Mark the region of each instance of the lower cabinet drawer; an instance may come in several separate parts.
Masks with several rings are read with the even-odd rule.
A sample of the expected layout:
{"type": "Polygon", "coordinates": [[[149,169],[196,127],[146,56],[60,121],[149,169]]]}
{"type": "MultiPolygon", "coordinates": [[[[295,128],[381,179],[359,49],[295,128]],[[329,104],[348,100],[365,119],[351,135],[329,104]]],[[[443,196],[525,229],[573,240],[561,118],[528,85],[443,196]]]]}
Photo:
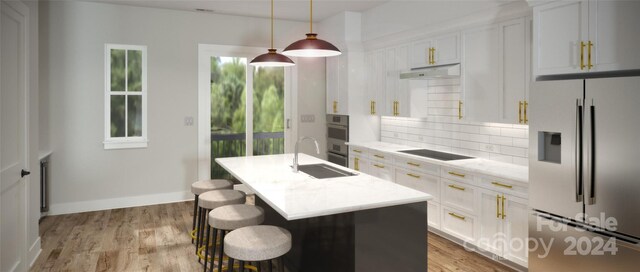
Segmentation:
{"type": "Polygon", "coordinates": [[[433,228],[440,229],[441,225],[440,223],[441,217],[440,208],[440,204],[436,202],[430,201],[427,202],[428,208],[428,225],[433,228]]]}
{"type": "Polygon", "coordinates": [[[469,213],[476,213],[475,200],[475,195],[476,191],[475,187],[459,182],[449,180],[442,178],[441,181],[442,184],[441,189],[441,204],[456,208],[469,213]]]}
{"type": "Polygon", "coordinates": [[[439,190],[440,181],[439,177],[426,174],[418,172],[410,171],[400,168],[396,168],[395,175],[395,182],[401,185],[420,191],[430,194],[434,197],[433,201],[439,202],[440,194],[439,190]]]}
{"type": "Polygon", "coordinates": [[[369,167],[370,171],[370,175],[377,177],[381,179],[393,182],[394,180],[392,165],[383,162],[375,161],[371,161],[369,167]]]}
{"type": "Polygon", "coordinates": [[[463,212],[442,205],[442,213],[441,230],[465,241],[471,242],[475,242],[476,238],[475,231],[475,226],[476,222],[475,218],[463,212]]]}

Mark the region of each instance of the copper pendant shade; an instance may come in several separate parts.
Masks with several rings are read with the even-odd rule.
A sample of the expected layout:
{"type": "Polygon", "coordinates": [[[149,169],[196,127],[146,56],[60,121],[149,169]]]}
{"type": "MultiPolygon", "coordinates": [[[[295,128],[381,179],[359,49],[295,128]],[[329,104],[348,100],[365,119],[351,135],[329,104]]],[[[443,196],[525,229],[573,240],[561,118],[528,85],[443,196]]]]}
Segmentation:
{"type": "Polygon", "coordinates": [[[277,53],[273,45],[273,20],[274,22],[273,15],[273,0],[271,0],[271,48],[267,50],[269,52],[255,57],[249,64],[253,66],[268,67],[277,67],[294,66],[295,64],[291,59],[284,55],[277,53]]]}
{"type": "Polygon", "coordinates": [[[313,32],[313,0],[310,0],[310,32],[306,34],[306,39],[299,40],[293,43],[284,49],[283,54],[288,56],[303,57],[329,57],[341,55],[341,51],[337,47],[330,43],[326,41],[317,38],[317,34],[313,32]]]}

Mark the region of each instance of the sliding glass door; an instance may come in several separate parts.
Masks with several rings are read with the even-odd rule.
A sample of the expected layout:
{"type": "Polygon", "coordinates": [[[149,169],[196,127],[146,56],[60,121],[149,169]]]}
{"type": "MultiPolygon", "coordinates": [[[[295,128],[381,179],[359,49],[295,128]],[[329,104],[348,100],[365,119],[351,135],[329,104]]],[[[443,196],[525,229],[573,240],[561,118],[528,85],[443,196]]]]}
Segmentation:
{"type": "MultiPolygon", "coordinates": [[[[287,78],[290,73],[283,68],[271,67],[255,67],[248,65],[249,57],[242,54],[219,54],[219,52],[213,52],[207,56],[210,64],[207,68],[209,90],[210,126],[210,178],[229,178],[228,174],[215,162],[216,158],[258,155],[280,154],[285,153],[285,139],[287,118],[285,116],[287,78]]],[[[200,71],[201,78],[204,71],[200,71]]],[[[200,70],[203,66],[201,61],[200,70]]]]}

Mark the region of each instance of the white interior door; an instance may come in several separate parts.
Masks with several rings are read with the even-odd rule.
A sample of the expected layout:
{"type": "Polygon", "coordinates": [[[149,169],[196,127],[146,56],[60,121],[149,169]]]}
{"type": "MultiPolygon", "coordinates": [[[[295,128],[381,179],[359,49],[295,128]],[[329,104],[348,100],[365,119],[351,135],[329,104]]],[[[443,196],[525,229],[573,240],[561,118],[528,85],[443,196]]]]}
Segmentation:
{"type": "Polygon", "coordinates": [[[28,265],[26,261],[26,210],[27,206],[26,185],[28,181],[28,176],[22,178],[21,171],[27,167],[27,120],[26,116],[28,87],[26,79],[27,61],[27,36],[28,8],[20,2],[8,2],[2,1],[0,6],[1,20],[0,57],[2,58],[0,70],[0,201],[0,271],[26,271],[28,265]]]}

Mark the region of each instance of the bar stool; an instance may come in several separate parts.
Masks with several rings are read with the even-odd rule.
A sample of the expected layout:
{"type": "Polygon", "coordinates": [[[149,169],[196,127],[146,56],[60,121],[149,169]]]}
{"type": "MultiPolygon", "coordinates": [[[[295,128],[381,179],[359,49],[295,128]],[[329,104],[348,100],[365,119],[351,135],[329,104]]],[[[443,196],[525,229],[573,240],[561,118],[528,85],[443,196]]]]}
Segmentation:
{"type": "Polygon", "coordinates": [[[230,232],[224,239],[224,253],[229,257],[228,266],[232,268],[228,271],[233,271],[234,265],[234,260],[238,260],[239,264],[240,272],[244,272],[245,268],[245,262],[258,262],[257,271],[264,271],[261,269],[263,261],[267,263],[267,271],[271,271],[274,261],[277,260],[279,272],[284,272],[284,264],[282,256],[288,252],[292,246],[292,238],[290,232],[285,229],[275,226],[261,225],[259,226],[250,226],[237,229],[230,232]]]}
{"type": "Polygon", "coordinates": [[[235,190],[225,189],[216,190],[205,192],[199,196],[199,209],[200,209],[198,221],[199,221],[196,242],[196,256],[203,245],[204,232],[207,219],[206,217],[210,211],[216,208],[228,205],[237,204],[244,204],[246,200],[246,196],[244,192],[235,190]]]}
{"type": "MultiPolygon", "coordinates": [[[[226,233],[230,231],[244,227],[259,225],[264,221],[264,210],[260,207],[252,205],[242,204],[236,204],[234,205],[229,205],[216,208],[209,212],[209,225],[206,226],[205,234],[205,253],[203,258],[207,258],[209,255],[209,250],[211,231],[213,231],[213,238],[211,243],[212,247],[210,262],[210,271],[213,271],[214,262],[217,258],[218,261],[218,266],[217,271],[222,271],[224,243],[220,243],[220,248],[218,251],[216,242],[219,236],[220,241],[223,241],[226,233]],[[221,234],[218,236],[218,231],[221,234]]],[[[207,264],[205,259],[204,271],[206,272],[207,264]]]]}
{"type": "MultiPolygon", "coordinates": [[[[197,181],[191,184],[191,191],[194,195],[194,211],[193,222],[190,234],[193,243],[196,238],[197,225],[196,224],[196,218],[200,217],[198,208],[199,196],[200,195],[208,191],[214,190],[225,189],[232,189],[234,184],[230,181],[222,179],[213,179],[211,180],[207,180],[197,181]]],[[[200,222],[197,223],[200,224],[200,222]]]]}

